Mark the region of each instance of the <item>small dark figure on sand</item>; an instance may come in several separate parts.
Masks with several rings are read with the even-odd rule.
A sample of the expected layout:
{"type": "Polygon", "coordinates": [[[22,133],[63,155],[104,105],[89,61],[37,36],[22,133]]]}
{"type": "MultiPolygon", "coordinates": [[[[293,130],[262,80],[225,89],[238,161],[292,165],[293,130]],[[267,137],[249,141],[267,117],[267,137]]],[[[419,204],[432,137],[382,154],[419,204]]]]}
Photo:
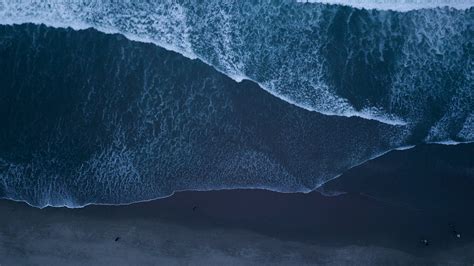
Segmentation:
{"type": "Polygon", "coordinates": [[[115,239],[115,243],[116,242],[120,240],[120,237],[116,237],[115,239]]]}
{"type": "Polygon", "coordinates": [[[461,234],[456,230],[454,225],[450,224],[451,231],[454,237],[458,239],[462,238],[461,237],[461,234]]]}
{"type": "Polygon", "coordinates": [[[421,241],[422,244],[426,246],[428,246],[429,245],[429,241],[425,238],[424,237],[421,241]]]}

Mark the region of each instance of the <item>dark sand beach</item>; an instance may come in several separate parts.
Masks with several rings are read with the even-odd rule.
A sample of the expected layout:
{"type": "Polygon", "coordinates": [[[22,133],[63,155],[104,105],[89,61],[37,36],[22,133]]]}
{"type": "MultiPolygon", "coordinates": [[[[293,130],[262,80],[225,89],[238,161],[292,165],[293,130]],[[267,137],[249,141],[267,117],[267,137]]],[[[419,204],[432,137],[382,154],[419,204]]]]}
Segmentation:
{"type": "Polygon", "coordinates": [[[474,261],[474,216],[472,209],[474,198],[471,193],[474,187],[472,160],[473,144],[452,146],[424,145],[407,151],[395,151],[351,170],[325,187],[326,192],[331,190],[348,191],[348,193],[332,197],[323,196],[319,192],[287,194],[261,190],[228,190],[201,192],[179,192],[167,198],[124,206],[89,206],[78,209],[54,208],[37,209],[21,203],[4,200],[0,201],[0,265],[71,265],[71,260],[78,265],[164,265],[241,265],[307,265],[472,265],[474,261]],[[410,193],[425,197],[427,201],[420,201],[410,193]],[[422,238],[430,241],[428,247],[421,243],[422,238]],[[459,239],[453,232],[461,234],[459,239]]]}

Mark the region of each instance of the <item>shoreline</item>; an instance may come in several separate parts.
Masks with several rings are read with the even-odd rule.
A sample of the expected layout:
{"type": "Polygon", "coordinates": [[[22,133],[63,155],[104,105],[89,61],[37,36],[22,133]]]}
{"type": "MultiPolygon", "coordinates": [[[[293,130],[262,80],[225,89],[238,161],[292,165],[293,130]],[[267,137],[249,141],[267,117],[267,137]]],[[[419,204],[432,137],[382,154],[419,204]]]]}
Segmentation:
{"type": "Polygon", "coordinates": [[[137,264],[143,265],[164,264],[188,264],[207,265],[211,264],[244,265],[264,264],[279,265],[414,265],[472,265],[474,261],[474,214],[471,207],[474,206],[472,160],[473,144],[452,146],[426,145],[412,149],[392,152],[353,169],[325,185],[325,191],[346,191],[347,193],[331,197],[324,196],[316,191],[308,193],[281,193],[257,189],[241,190],[193,191],[178,192],[168,198],[126,205],[92,205],[75,209],[48,207],[41,210],[23,203],[0,199],[0,264],[33,264],[59,265],[72,261],[78,264],[110,265],[137,264]],[[453,233],[452,224],[463,237],[457,238],[453,233]],[[429,246],[422,245],[421,239],[429,239],[429,246]]]}
{"type": "Polygon", "coordinates": [[[155,198],[123,203],[102,203],[92,202],[81,205],[70,206],[66,204],[60,205],[53,205],[49,204],[44,206],[36,206],[31,204],[25,200],[14,199],[6,197],[0,197],[0,200],[6,200],[16,202],[24,203],[31,207],[40,209],[49,208],[62,208],[77,209],[92,206],[124,206],[160,200],[174,196],[175,193],[190,192],[209,192],[216,191],[239,190],[261,190],[285,194],[306,194],[316,192],[318,192],[325,196],[329,197],[338,196],[348,192],[335,190],[329,191],[324,187],[331,187],[333,183],[341,183],[336,180],[343,176],[349,175],[353,170],[363,167],[372,161],[377,160],[387,155],[394,153],[415,149],[424,149],[427,147],[432,147],[436,150],[438,149],[443,150],[443,146],[447,146],[448,150],[452,146],[460,146],[469,149],[474,149],[474,142],[470,141],[466,142],[446,141],[448,142],[430,142],[413,145],[402,146],[385,151],[359,164],[350,167],[334,177],[327,180],[317,187],[307,191],[293,191],[289,192],[285,191],[280,191],[267,188],[261,188],[257,187],[253,188],[247,187],[225,188],[207,189],[185,189],[173,191],[168,195],[162,196],[155,198]],[[435,146],[441,146],[438,148],[435,146]]]}
{"type": "Polygon", "coordinates": [[[17,262],[23,258],[26,265],[29,259],[53,265],[72,260],[84,263],[79,257],[84,256],[95,264],[120,263],[126,264],[124,254],[117,251],[139,253],[140,255],[125,255],[130,259],[141,264],[152,264],[160,261],[173,264],[180,262],[203,264],[233,261],[237,264],[252,264],[264,259],[271,264],[296,264],[301,265],[319,263],[326,265],[361,263],[369,265],[386,264],[444,264],[463,265],[474,261],[474,233],[463,226],[463,238],[459,241],[451,235],[446,221],[430,219],[428,225],[422,222],[431,215],[391,206],[352,194],[333,197],[326,197],[314,192],[307,194],[284,194],[259,190],[232,190],[205,192],[182,192],[162,200],[123,206],[90,206],[79,209],[55,208],[36,209],[19,202],[0,200],[0,212],[6,214],[0,227],[0,256],[7,266],[10,258],[17,262]],[[431,244],[426,247],[420,243],[421,237],[429,237],[431,244]],[[200,261],[196,254],[207,255],[209,260],[200,261]],[[246,258],[245,251],[255,255],[246,258]],[[139,261],[147,256],[146,261],[139,261]]]}

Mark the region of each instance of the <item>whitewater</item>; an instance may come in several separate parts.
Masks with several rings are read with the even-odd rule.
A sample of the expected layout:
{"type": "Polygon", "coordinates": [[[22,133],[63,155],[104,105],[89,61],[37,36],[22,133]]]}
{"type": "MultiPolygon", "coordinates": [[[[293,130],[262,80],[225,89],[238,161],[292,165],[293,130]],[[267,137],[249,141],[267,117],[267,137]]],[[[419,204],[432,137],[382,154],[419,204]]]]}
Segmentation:
{"type": "MultiPolygon", "coordinates": [[[[86,83],[71,91],[82,96],[72,103],[80,111],[78,123],[68,122],[69,118],[53,117],[37,125],[32,131],[47,132],[45,136],[19,136],[39,142],[35,147],[20,146],[14,151],[32,159],[28,161],[17,160],[16,155],[3,151],[0,155],[0,194],[11,199],[25,201],[35,206],[83,206],[90,203],[119,204],[163,197],[180,190],[205,190],[235,188],[260,188],[283,192],[308,192],[336,177],[346,170],[394,149],[425,143],[454,144],[474,141],[474,106],[472,44],[474,14],[471,1],[444,2],[420,1],[410,6],[384,5],[377,1],[351,2],[346,6],[291,1],[233,2],[210,1],[197,6],[194,1],[135,2],[131,1],[0,1],[0,25],[41,24],[58,29],[32,28],[19,35],[31,39],[31,56],[48,52],[41,50],[49,41],[46,35],[72,28],[80,36],[90,34],[89,27],[108,34],[120,34],[130,40],[153,44],[192,59],[198,59],[239,83],[232,84],[207,72],[193,81],[193,71],[178,74],[161,70],[170,67],[165,62],[151,61],[143,73],[135,70],[148,59],[141,54],[137,63],[127,49],[130,44],[111,45],[110,58],[122,58],[123,62],[114,62],[104,83],[117,84],[117,91],[109,91],[110,102],[102,103],[96,88],[100,83],[86,83]],[[244,80],[253,81],[270,94],[303,110],[289,108],[260,95],[254,100],[251,95],[233,95],[249,86],[244,80]],[[129,115],[110,105],[128,93],[138,93],[139,98],[130,98],[128,106],[133,112],[132,125],[120,120],[129,115]],[[104,132],[87,132],[92,111],[98,108],[103,114],[104,132]],[[186,105],[177,107],[173,87],[184,79],[188,84],[186,105]],[[80,160],[74,157],[83,152],[77,145],[61,146],[65,137],[84,139],[88,155],[80,160]],[[255,105],[252,114],[233,110],[240,98],[255,105]],[[143,76],[143,85],[124,86],[126,76],[143,76]],[[203,96],[211,101],[208,107],[196,112],[190,102],[199,106],[203,96]],[[235,115],[253,117],[243,129],[235,115]],[[155,123],[164,124],[168,131],[156,132],[155,123]],[[96,134],[104,139],[88,140],[96,134]],[[211,135],[214,126],[220,135],[211,135]],[[261,129],[258,123],[274,129],[261,129]],[[171,76],[177,80],[160,79],[171,76]],[[234,143],[227,147],[229,137],[234,143]],[[368,11],[359,7],[377,9],[368,11]]],[[[72,36],[56,38],[66,44],[77,40],[72,36]]],[[[79,52],[76,62],[94,62],[94,57],[81,59],[79,52]]],[[[62,73],[52,73],[53,80],[64,80],[62,73]]],[[[33,80],[36,74],[28,72],[24,76],[33,80]]],[[[193,60],[188,61],[198,69],[203,68],[193,60]]],[[[50,62],[61,63],[57,54],[50,62]]],[[[23,135],[25,125],[17,124],[23,135]]]]}
{"type": "MultiPolygon", "coordinates": [[[[464,47],[469,41],[469,36],[472,32],[472,10],[455,11],[447,9],[424,10],[413,13],[401,14],[379,11],[368,14],[315,3],[308,5],[291,1],[250,3],[209,1],[202,5],[196,5],[191,1],[136,2],[130,1],[4,1],[0,2],[0,24],[40,23],[55,27],[71,27],[77,30],[92,27],[106,33],[120,33],[133,40],[152,43],[181,54],[192,59],[198,58],[237,81],[248,79],[256,82],[263,88],[279,98],[303,108],[329,115],[356,116],[394,125],[420,126],[420,118],[426,120],[434,105],[443,104],[444,114],[436,118],[437,122],[425,127],[426,141],[470,141],[463,130],[452,132],[453,124],[464,123],[463,128],[472,128],[472,122],[472,62],[464,47]],[[338,73],[331,73],[331,51],[326,47],[333,37],[326,32],[340,15],[349,23],[361,24],[358,30],[344,29],[349,39],[340,40],[356,47],[346,51],[346,66],[351,64],[351,60],[379,61],[383,63],[391,53],[396,52],[395,58],[391,58],[390,73],[375,78],[383,80],[372,89],[384,91],[380,97],[366,97],[364,89],[357,89],[337,85],[338,73]],[[446,78],[440,77],[447,70],[462,78],[454,88],[445,88],[446,78]],[[364,39],[358,40],[360,32],[365,35],[364,39]],[[460,69],[448,70],[456,66],[460,69]]],[[[471,6],[472,1],[452,1],[454,7],[467,8],[471,6]]],[[[416,7],[432,7],[433,1],[415,1],[416,7]]],[[[372,8],[372,1],[359,2],[372,8]]],[[[344,75],[357,75],[352,68],[344,75]]],[[[439,4],[446,5],[448,1],[439,4]]]]}
{"type": "Polygon", "coordinates": [[[387,10],[400,11],[405,12],[413,10],[422,9],[442,7],[449,7],[459,9],[468,9],[474,6],[474,0],[298,0],[298,2],[305,3],[312,3],[335,4],[348,6],[358,8],[370,9],[387,10]]]}

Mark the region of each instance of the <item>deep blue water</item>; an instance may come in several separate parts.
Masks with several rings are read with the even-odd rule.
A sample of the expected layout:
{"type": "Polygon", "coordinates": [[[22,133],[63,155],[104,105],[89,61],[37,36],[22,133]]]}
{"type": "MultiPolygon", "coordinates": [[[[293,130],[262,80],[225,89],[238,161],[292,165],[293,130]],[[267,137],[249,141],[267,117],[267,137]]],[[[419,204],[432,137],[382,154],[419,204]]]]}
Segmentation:
{"type": "Polygon", "coordinates": [[[292,1],[229,3],[218,2],[163,4],[123,2],[59,2],[22,6],[21,1],[0,3],[0,39],[0,197],[25,201],[35,206],[80,206],[90,203],[125,203],[167,196],[177,190],[200,190],[230,188],[262,188],[285,192],[310,191],[354,166],[394,149],[430,142],[469,142],[474,139],[473,40],[474,8],[463,10],[444,8],[415,10],[408,12],[361,10],[349,7],[297,3],[292,1]]]}

